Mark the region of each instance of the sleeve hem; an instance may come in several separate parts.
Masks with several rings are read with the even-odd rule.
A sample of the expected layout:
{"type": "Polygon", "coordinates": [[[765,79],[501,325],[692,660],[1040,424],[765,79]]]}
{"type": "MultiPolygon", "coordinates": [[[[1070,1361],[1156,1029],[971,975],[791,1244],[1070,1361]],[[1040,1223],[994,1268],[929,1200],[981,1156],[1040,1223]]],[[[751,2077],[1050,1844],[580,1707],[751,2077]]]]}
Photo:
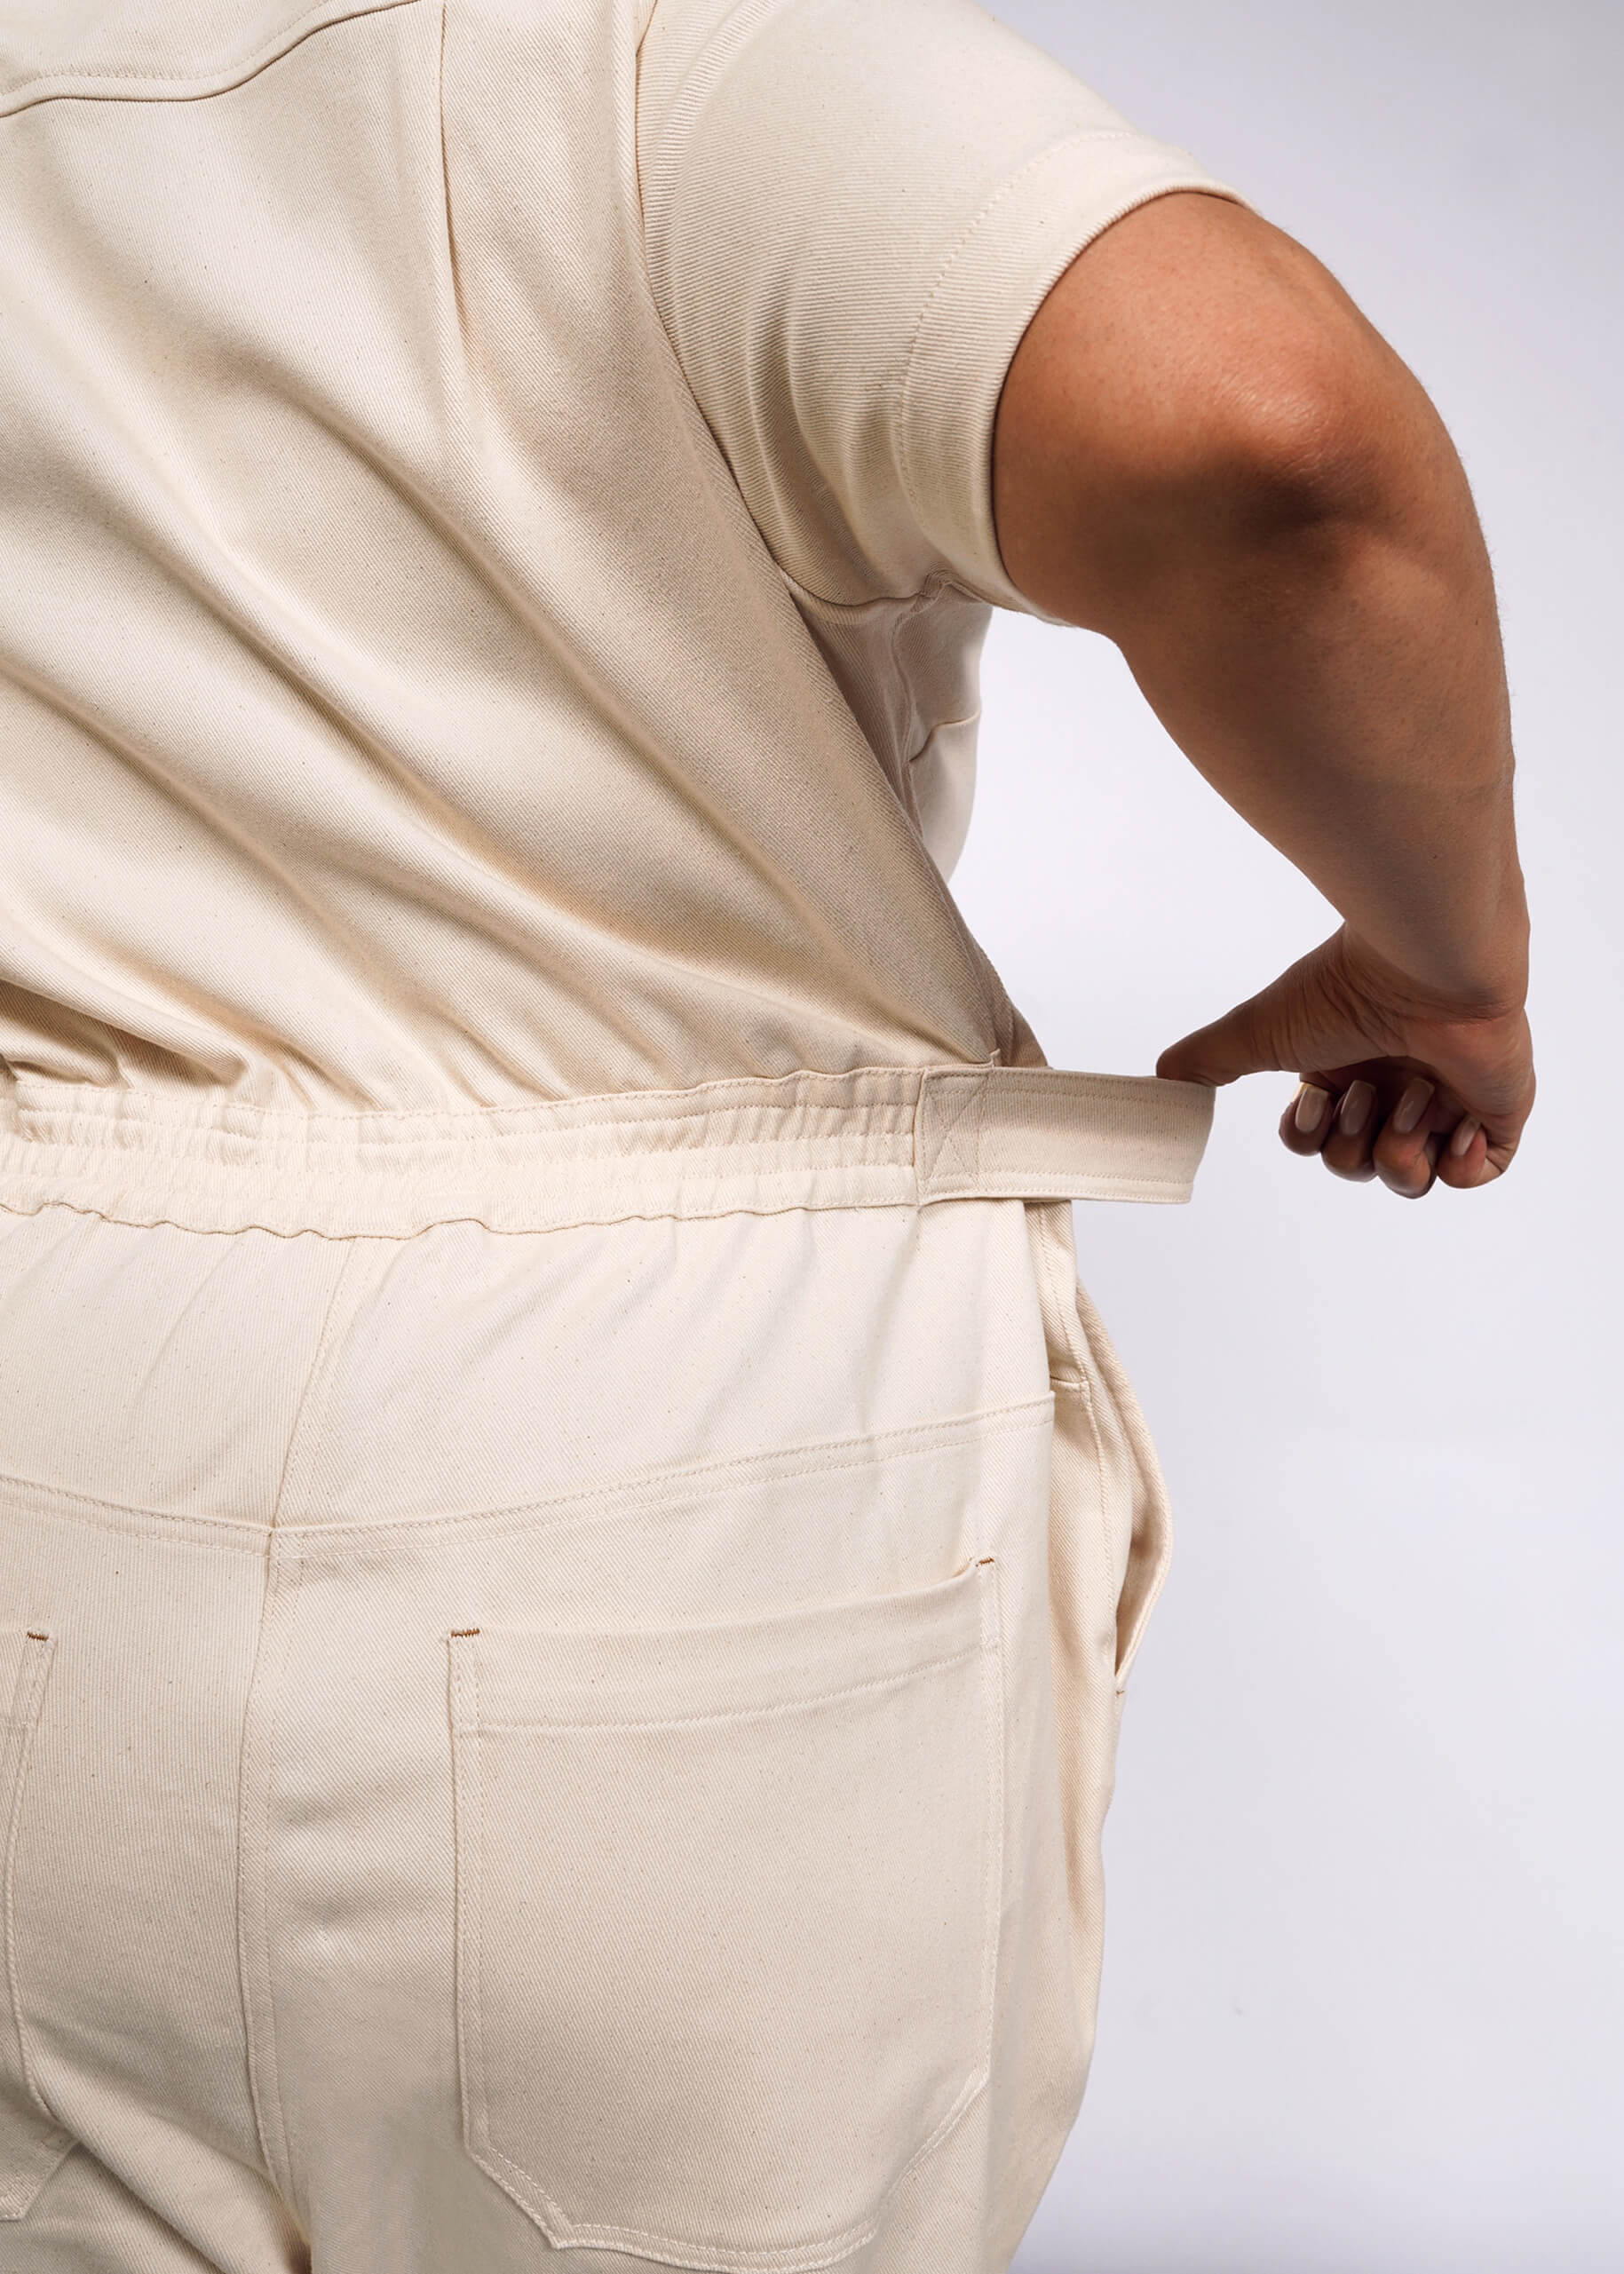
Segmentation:
{"type": "Polygon", "coordinates": [[[1136,207],[1172,191],[1200,191],[1246,205],[1239,193],[1208,175],[1188,154],[1135,133],[1092,129],[1053,143],[1006,179],[970,223],[947,256],[921,312],[901,382],[898,424],[899,473],[911,509],[943,558],[955,564],[953,581],[974,598],[1053,623],[1066,622],[1038,608],[1009,578],[997,544],[992,498],[992,440],[997,407],[1007,370],[1027,326],[1053,285],[1092,238],[1136,207]],[[1099,145],[1113,146],[1104,165],[1099,145]]]}

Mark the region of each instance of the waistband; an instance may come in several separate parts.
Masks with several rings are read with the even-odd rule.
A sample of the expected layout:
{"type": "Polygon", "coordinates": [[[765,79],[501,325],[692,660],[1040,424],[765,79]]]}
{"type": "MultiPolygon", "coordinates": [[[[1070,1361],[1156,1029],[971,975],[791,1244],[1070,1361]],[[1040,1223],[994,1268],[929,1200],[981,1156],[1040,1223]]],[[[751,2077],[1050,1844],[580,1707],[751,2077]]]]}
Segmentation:
{"type": "Polygon", "coordinates": [[[712,1081],[684,1090],[629,1091],[527,1105],[330,1113],[254,1107],[202,1093],[154,1092],[20,1076],[0,1094],[0,1206],[23,1214],[59,1202],[134,1225],[168,1223],[199,1231],[407,1237],[442,1222],[473,1219],[495,1231],[540,1231],[640,1218],[907,1205],[990,1197],[1187,1201],[1213,1116],[1213,1090],[1198,1084],[1037,1067],[947,1065],[712,1081]]]}

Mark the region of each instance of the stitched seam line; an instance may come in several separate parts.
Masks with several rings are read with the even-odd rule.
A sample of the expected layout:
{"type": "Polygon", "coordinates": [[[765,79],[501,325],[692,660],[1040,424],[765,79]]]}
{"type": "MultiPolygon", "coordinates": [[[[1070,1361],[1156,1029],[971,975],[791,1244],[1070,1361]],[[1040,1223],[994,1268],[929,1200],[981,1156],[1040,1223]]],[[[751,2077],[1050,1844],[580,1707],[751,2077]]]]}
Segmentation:
{"type": "Polygon", "coordinates": [[[217,71],[187,78],[139,70],[102,67],[76,72],[59,71],[29,75],[0,91],[0,116],[13,115],[53,100],[186,101],[199,99],[241,86],[319,32],[416,3],[412,0],[356,0],[356,4],[337,12],[323,5],[305,12],[236,62],[220,66],[217,71]]]}
{"type": "Polygon", "coordinates": [[[884,607],[901,608],[908,615],[937,596],[938,590],[947,590],[979,606],[986,606],[981,596],[969,591],[947,571],[931,570],[917,589],[896,594],[875,594],[859,601],[842,601],[806,585],[780,562],[779,572],[792,595],[804,599],[840,618],[857,619],[884,607]]]}
{"type": "Polygon", "coordinates": [[[201,1532],[186,1544],[263,1555],[272,1535],[298,1539],[305,1555],[315,1554],[324,1540],[395,1534],[416,1536],[473,1525],[499,1532],[551,1517],[613,1523],[630,1506],[643,1513],[666,1506],[677,1509],[701,1503],[720,1483],[771,1484],[914,1459],[1041,1426],[1051,1411],[1051,1398],[1044,1397],[861,1438],[828,1441],[828,1452],[851,1451],[849,1460],[820,1460],[821,1446],[795,1448],[794,1453],[755,1453],[670,1471],[654,1470],[536,1501],[431,1516],[409,1514],[307,1525],[195,1516],[123,1504],[0,1473],[0,1494],[9,1489],[40,1504],[40,1512],[135,1537],[154,1525],[218,1526],[242,1537],[220,1539],[201,1532]]]}
{"type": "Polygon", "coordinates": [[[749,1455],[685,1476],[680,1487],[668,1491],[655,1476],[642,1491],[609,1486],[504,1509],[425,1517],[368,1519],[295,1527],[312,1554],[330,1536],[366,1535],[391,1530],[426,1534],[466,1525],[487,1525],[495,1530],[531,1524],[538,1515],[581,1516],[588,1522],[615,1523],[634,1505],[641,1511],[674,1510],[703,1504],[717,1479],[772,1484],[883,1466],[895,1446],[895,1459],[926,1458],[935,1451],[977,1444],[992,1436],[1039,1428],[1053,1410],[1048,1397],[972,1417],[886,1436],[878,1452],[866,1449],[876,1440],[845,1440],[866,1450],[845,1460],[804,1459],[776,1467],[777,1454],[749,1455]],[[908,1447],[905,1440],[915,1434],[925,1441],[908,1447]]]}
{"type": "MultiPolygon", "coordinates": [[[[633,1128],[701,1117],[716,1101],[725,1108],[729,1093],[749,1092],[749,1110],[767,1113],[796,1113],[822,1105],[823,1110],[867,1112],[908,1105],[923,1074],[934,1070],[958,1073],[976,1070],[957,1061],[938,1061],[927,1066],[869,1063],[836,1074],[804,1066],[777,1076],[735,1075],[678,1089],[641,1089],[500,1105],[363,1109],[353,1113],[259,1106],[227,1098],[224,1107],[233,1114],[301,1129],[311,1124],[354,1125],[370,1121],[487,1122],[509,1118],[519,1125],[498,1135],[528,1136],[536,1122],[572,1131],[619,1126],[633,1128]],[[886,1078],[896,1085],[898,1095],[890,1098],[856,1098],[848,1108],[840,1097],[819,1100],[818,1087],[844,1092],[854,1089],[864,1075],[886,1078]],[[572,1108],[628,1100],[651,1105],[672,1102],[670,1113],[582,1113],[565,1119],[572,1108]],[[757,1095],[767,1087],[786,1089],[797,1082],[807,1085],[808,1096],[780,1098],[757,1095]],[[551,1113],[561,1116],[555,1125],[543,1120],[551,1113]]],[[[113,1113],[99,1106],[49,1107],[53,1113],[102,1128],[131,1122],[194,1133],[244,1135],[214,1121],[175,1115],[131,1090],[113,1113]]],[[[1143,1082],[1143,1077],[1079,1075],[1077,1080],[1143,1082]]],[[[17,1109],[20,1115],[48,1109],[24,1105],[17,1109]]],[[[393,0],[393,4],[412,4],[414,0],[393,0]]]]}
{"type": "Polygon", "coordinates": [[[768,1723],[846,1699],[897,1690],[923,1677],[951,1668],[981,1654],[979,1643],[951,1655],[923,1662],[904,1671],[768,1706],[723,1709],[681,1715],[608,1721],[559,1719],[543,1715],[521,1719],[487,1718],[479,1723],[481,1731],[501,1731],[533,1734],[564,1732],[642,1733],[724,1724],[768,1723]]]}
{"type": "Polygon", "coordinates": [[[53,1638],[28,1634],[12,1706],[4,1758],[9,1787],[4,1840],[4,1931],[7,1987],[24,2088],[36,2110],[55,2127],[59,2121],[40,2094],[24,2024],[15,1928],[15,1874],[26,1785],[36,1723],[43,1703],[44,1685],[55,1646],[53,1638]]]}
{"type": "MultiPolygon", "coordinates": [[[[622,1207],[603,1214],[573,1215],[554,1222],[501,1222],[472,1208],[430,1217],[409,1231],[386,1230],[337,1232],[313,1224],[266,1224],[257,1216],[226,1225],[200,1225],[190,1219],[160,1212],[132,1216],[111,1212],[115,1203],[98,1207],[82,1200],[52,1195],[39,1202],[39,1208],[60,1207],[110,1223],[140,1229],[165,1225],[200,1238],[235,1238],[242,1231],[262,1231],[268,1236],[286,1240],[312,1236],[342,1245],[360,1239],[410,1240],[446,1224],[476,1223],[495,1236],[535,1239],[553,1232],[613,1227],[622,1224],[673,1220],[697,1222],[731,1216],[769,1216],[794,1211],[825,1212],[831,1209],[894,1208],[916,1205],[912,1196],[899,1194],[881,1197],[792,1198],[750,1206],[730,1198],[696,1208],[675,1204],[654,1209],[622,1207]]],[[[907,1163],[901,1160],[875,1169],[893,1177],[906,1175],[907,1163]]],[[[18,1215],[39,1212],[10,1208],[0,1200],[0,1211],[18,1215]]],[[[852,1164],[836,1164],[827,1173],[836,1173],[852,1164]]]]}
{"type": "Polygon", "coordinates": [[[205,1531],[188,1540],[188,1544],[263,1555],[270,1526],[266,1523],[226,1517],[200,1517],[183,1512],[146,1509],[132,1504],[119,1503],[0,1471],[0,1494],[33,1501],[36,1514],[83,1523],[123,1534],[149,1525],[172,1525],[178,1527],[209,1526],[242,1536],[219,1538],[205,1531]],[[102,1523],[104,1516],[115,1521],[102,1523]]]}
{"type": "Polygon", "coordinates": [[[281,2093],[270,1948],[269,1845],[274,1738],[281,1714],[281,1684],[290,1650],[295,1604],[303,1571],[296,1545],[284,1558],[277,1534],[270,1534],[267,1586],[244,1715],[238,1789],[238,1963],[250,2095],[261,2151],[274,2184],[292,2201],[291,2160],[285,2110],[281,2093]]]}
{"type": "Polygon", "coordinates": [[[451,1704],[456,1849],[454,1948],[456,1952],[456,2017],[460,2095],[464,2135],[471,2146],[487,2143],[488,2124],[484,2089],[484,2055],[480,1993],[484,1909],[485,1841],[482,1775],[477,1744],[479,1721],[477,1657],[470,1636],[454,1636],[449,1639],[452,1691],[451,1704]]]}
{"type": "Polygon", "coordinates": [[[1049,144],[1000,184],[964,227],[944,258],[916,319],[898,397],[899,468],[906,495],[916,515],[921,513],[911,464],[910,400],[918,356],[929,318],[951,274],[987,219],[1036,168],[1050,162],[1057,154],[1079,144],[1138,139],[1137,133],[1128,129],[1084,129],[1049,144]]]}

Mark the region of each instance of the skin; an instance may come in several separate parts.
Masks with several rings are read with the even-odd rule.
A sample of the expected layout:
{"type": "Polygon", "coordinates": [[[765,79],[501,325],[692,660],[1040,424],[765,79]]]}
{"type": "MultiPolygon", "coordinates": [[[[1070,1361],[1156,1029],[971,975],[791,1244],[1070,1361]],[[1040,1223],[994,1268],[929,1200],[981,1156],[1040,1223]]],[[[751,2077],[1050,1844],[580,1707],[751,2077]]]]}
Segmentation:
{"type": "Polygon", "coordinates": [[[1110,226],[1073,260],[1032,321],[1006,375],[994,435],[994,512],[1007,574],[1041,610],[1113,638],[1165,728],[1222,796],[1314,882],[1344,919],[1341,929],[1257,994],[1161,1054],[1159,1074],[1217,1085],[1260,1070],[1293,1070],[1303,1084],[1279,1124],[1287,1149],[1407,1198],[1493,1182],[1514,1158],[1535,1090],[1525,1002],[1529,930],[1512,816],[1512,740],[1492,574],[1463,469],[1435,409],[1414,377],[1313,256],[1253,212],[1212,195],[1182,192],[1153,200],[1110,226]]]}

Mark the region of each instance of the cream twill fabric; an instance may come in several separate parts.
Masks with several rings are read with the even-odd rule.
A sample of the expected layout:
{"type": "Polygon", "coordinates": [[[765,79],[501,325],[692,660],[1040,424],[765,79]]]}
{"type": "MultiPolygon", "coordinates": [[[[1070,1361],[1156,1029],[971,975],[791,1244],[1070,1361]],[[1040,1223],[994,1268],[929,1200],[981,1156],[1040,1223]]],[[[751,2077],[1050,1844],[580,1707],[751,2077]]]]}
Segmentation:
{"type": "Polygon", "coordinates": [[[1050,1070],[947,889],[970,810],[979,647],[994,605],[1028,609],[1000,563],[990,511],[991,424],[1008,360],[1050,285],[1097,231],[1146,196],[1218,185],[967,0],[0,0],[0,2266],[8,2274],[506,2274],[515,2269],[966,2274],[1006,2267],[1071,2126],[1087,2074],[1100,1953],[1099,1846],[1124,1681],[1168,1555],[1166,1499],[1137,1409],[1075,1274],[1071,1199],[1186,1199],[1211,1109],[1189,1086],[1050,1070]]]}

